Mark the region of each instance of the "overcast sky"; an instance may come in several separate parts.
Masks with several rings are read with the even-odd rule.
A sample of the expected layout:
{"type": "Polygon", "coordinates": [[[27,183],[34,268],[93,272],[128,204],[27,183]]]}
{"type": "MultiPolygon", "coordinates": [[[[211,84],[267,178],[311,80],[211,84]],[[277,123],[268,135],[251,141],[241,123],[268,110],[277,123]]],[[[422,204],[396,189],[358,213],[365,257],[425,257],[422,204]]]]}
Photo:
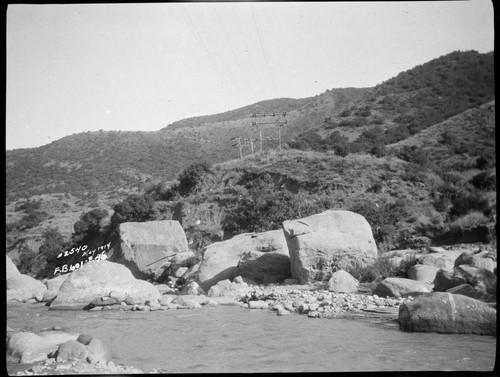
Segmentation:
{"type": "Polygon", "coordinates": [[[175,121],[190,117],[223,112],[268,99],[285,97],[300,98],[317,95],[328,89],[348,87],[372,87],[406,70],[456,50],[494,51],[493,7],[490,0],[467,1],[405,2],[282,2],[165,3],[133,4],[9,5],[7,12],[7,60],[6,149],[37,147],[74,133],[99,130],[156,131],[175,121]]]}

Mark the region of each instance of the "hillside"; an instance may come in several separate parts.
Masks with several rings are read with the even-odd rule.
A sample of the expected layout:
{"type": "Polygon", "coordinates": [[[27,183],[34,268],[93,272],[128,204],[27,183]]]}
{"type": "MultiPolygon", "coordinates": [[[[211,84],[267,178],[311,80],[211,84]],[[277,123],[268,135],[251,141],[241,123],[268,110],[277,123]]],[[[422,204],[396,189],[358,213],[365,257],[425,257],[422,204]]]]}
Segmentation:
{"type": "MultiPolygon", "coordinates": [[[[391,205],[410,208],[417,218],[405,217],[398,230],[412,237],[424,236],[428,232],[437,240],[450,230],[458,219],[475,211],[475,224],[490,224],[496,205],[493,53],[483,54],[471,51],[451,53],[409,70],[372,88],[332,89],[311,98],[270,100],[220,114],[186,119],[155,132],[90,132],[72,135],[38,148],[6,151],[7,250],[17,250],[21,239],[39,241],[43,230],[54,225],[69,237],[73,223],[84,213],[94,208],[105,208],[111,217],[113,206],[134,192],[141,195],[146,192],[157,199],[156,217],[173,217],[173,206],[179,205],[190,209],[184,225],[192,230],[197,220],[210,222],[192,233],[213,238],[224,227],[227,234],[242,231],[244,227],[231,211],[246,206],[240,199],[250,192],[269,194],[269,207],[273,209],[272,202],[281,203],[285,209],[292,203],[300,212],[282,212],[283,216],[294,216],[333,207],[352,208],[369,199],[389,211],[391,205]],[[287,123],[283,130],[283,152],[277,152],[277,141],[264,141],[263,154],[251,154],[249,145],[242,151],[245,158],[237,159],[238,151],[234,146],[236,137],[257,139],[258,127],[252,126],[253,112],[277,112],[286,111],[287,123]],[[173,190],[179,182],[179,174],[202,161],[213,167],[192,193],[179,195],[173,190]],[[460,200],[465,201],[466,210],[456,209],[460,200]],[[278,197],[272,196],[276,188],[283,188],[278,197]],[[38,207],[26,199],[41,202],[38,207]]],[[[403,236],[394,234],[395,239],[383,241],[388,248],[404,245],[403,236]]],[[[264,137],[278,137],[275,126],[262,126],[264,137]]],[[[365,202],[364,211],[377,212],[365,202]]]]}
{"type": "MultiPolygon", "coordinates": [[[[378,126],[390,134],[392,143],[470,108],[494,99],[493,53],[479,54],[475,52],[455,52],[407,71],[373,88],[357,89],[353,88],[329,90],[317,96],[304,99],[276,99],[215,115],[186,119],[155,132],[90,132],[71,135],[41,147],[6,151],[7,202],[40,194],[66,192],[80,197],[84,194],[136,188],[151,179],[160,178],[170,180],[192,163],[203,160],[213,164],[238,157],[238,151],[234,146],[236,137],[257,139],[258,127],[252,125],[252,112],[287,111],[287,124],[282,133],[283,143],[304,139],[302,132],[312,130],[324,137],[337,130],[353,141],[368,129],[378,126]]],[[[271,125],[262,126],[264,138],[277,138],[277,128],[271,125]]],[[[277,141],[264,141],[263,150],[277,149],[277,141]]],[[[250,148],[246,147],[242,154],[250,154],[250,148]]]]}

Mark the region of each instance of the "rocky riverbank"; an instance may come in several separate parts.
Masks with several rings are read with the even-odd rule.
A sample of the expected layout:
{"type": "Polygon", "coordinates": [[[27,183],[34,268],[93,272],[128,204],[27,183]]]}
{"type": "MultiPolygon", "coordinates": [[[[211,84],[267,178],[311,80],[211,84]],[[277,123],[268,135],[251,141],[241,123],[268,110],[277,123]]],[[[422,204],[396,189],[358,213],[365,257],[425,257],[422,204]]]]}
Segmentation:
{"type": "MultiPolygon", "coordinates": [[[[347,211],[328,211],[301,220],[285,222],[282,230],[236,236],[229,240],[211,244],[203,251],[201,261],[193,261],[194,253],[189,250],[182,227],[175,221],[160,221],[148,223],[125,223],[120,226],[121,247],[114,259],[101,257],[99,261],[89,261],[68,273],[42,282],[19,272],[7,256],[7,301],[24,302],[28,304],[45,302],[49,310],[127,311],[140,312],[195,309],[219,305],[240,306],[248,310],[270,309],[280,316],[300,315],[309,318],[382,318],[398,321],[401,331],[496,335],[496,251],[455,247],[429,247],[424,250],[394,250],[378,256],[370,227],[363,217],[347,211]],[[375,264],[400,267],[410,261],[412,265],[402,277],[389,277],[368,285],[363,285],[345,270],[369,268],[375,264]]],[[[11,354],[24,363],[31,359],[30,352],[14,351],[11,340],[21,335],[12,330],[8,339],[11,354]]],[[[58,368],[46,363],[58,355],[58,348],[36,353],[44,368],[58,368]]],[[[85,352],[81,350],[69,359],[89,363],[85,352]]],[[[115,372],[116,367],[107,359],[101,365],[115,372]]],[[[52,346],[63,346],[62,340],[52,346]]]]}
{"type": "MultiPolygon", "coordinates": [[[[278,316],[299,315],[309,318],[372,318],[376,316],[382,316],[387,319],[396,319],[399,306],[405,301],[411,301],[413,297],[399,298],[383,298],[365,293],[335,293],[318,287],[303,285],[282,285],[276,284],[251,286],[236,278],[236,282],[222,281],[206,295],[202,294],[184,294],[174,290],[162,295],[158,302],[148,302],[144,305],[128,304],[114,300],[96,300],[86,309],[90,312],[101,311],[132,311],[195,310],[203,312],[205,306],[239,306],[243,310],[258,310],[262,309],[275,311],[278,316]]],[[[84,334],[71,334],[63,332],[60,328],[47,329],[38,334],[7,328],[7,360],[20,365],[10,369],[17,376],[34,375],[103,374],[139,374],[144,372],[132,366],[117,365],[111,360],[106,346],[84,334]],[[88,347],[91,339],[94,351],[88,347]]],[[[40,303],[28,302],[21,305],[43,305],[40,303]]],[[[190,284],[193,289],[195,284],[190,284]]]]}
{"type": "MultiPolygon", "coordinates": [[[[207,294],[199,294],[201,290],[195,281],[180,289],[157,285],[161,294],[159,299],[141,304],[129,304],[125,301],[102,297],[91,302],[84,310],[91,312],[108,311],[135,311],[140,312],[172,310],[194,310],[203,314],[204,307],[221,306],[239,306],[243,310],[268,310],[276,312],[276,316],[302,316],[307,321],[311,319],[340,319],[399,321],[403,306],[407,317],[412,303],[424,298],[432,301],[432,293],[421,293],[407,294],[396,297],[380,297],[374,293],[370,284],[360,284],[356,292],[345,293],[334,292],[323,286],[316,285],[284,284],[253,285],[245,283],[240,277],[233,280],[222,280],[212,287],[207,294]]],[[[55,328],[41,334],[34,334],[8,328],[7,341],[7,353],[10,360],[24,366],[22,370],[15,370],[17,375],[66,374],[134,374],[143,372],[132,366],[116,365],[110,358],[106,346],[95,340],[93,344],[98,343],[97,353],[85,350],[92,338],[83,334],[67,334],[55,328]],[[50,341],[50,336],[57,336],[50,341]]],[[[445,313],[439,318],[434,318],[433,322],[453,333],[455,329],[449,326],[449,318],[461,317],[461,332],[474,332],[466,326],[476,327],[485,334],[496,333],[496,306],[463,296],[463,298],[473,301],[465,303],[468,309],[471,303],[479,305],[489,317],[478,324],[476,313],[469,313],[469,318],[463,318],[460,308],[460,300],[456,299],[459,311],[455,313],[445,313]]],[[[29,302],[21,305],[43,305],[40,303],[29,302]]],[[[409,326],[410,320],[401,325],[409,326]]],[[[440,332],[438,328],[430,331],[440,332]]],[[[447,292],[441,294],[453,296],[447,292]]],[[[428,331],[424,328],[418,331],[428,331]]]]}

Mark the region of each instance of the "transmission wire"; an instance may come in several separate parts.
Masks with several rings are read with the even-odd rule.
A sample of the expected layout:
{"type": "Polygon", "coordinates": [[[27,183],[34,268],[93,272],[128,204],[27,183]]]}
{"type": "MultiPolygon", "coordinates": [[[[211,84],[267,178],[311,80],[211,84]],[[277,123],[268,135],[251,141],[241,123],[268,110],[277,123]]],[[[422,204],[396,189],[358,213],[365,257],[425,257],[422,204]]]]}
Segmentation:
{"type": "Polygon", "coordinates": [[[252,13],[253,19],[257,32],[259,41],[263,54],[264,58],[268,71],[274,90],[276,98],[278,97],[278,96],[275,83],[269,66],[267,58],[262,41],[261,35],[259,29],[256,19],[255,10],[254,12],[253,3],[249,3],[252,13]]]}

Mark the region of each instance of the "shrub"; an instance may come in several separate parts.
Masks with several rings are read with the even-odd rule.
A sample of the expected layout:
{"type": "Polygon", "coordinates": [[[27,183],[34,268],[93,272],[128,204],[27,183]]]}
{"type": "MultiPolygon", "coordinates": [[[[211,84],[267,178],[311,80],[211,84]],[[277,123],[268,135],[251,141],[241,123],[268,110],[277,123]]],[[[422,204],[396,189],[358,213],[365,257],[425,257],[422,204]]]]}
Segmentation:
{"type": "Polygon", "coordinates": [[[44,256],[47,262],[51,262],[55,260],[58,254],[66,248],[70,243],[65,239],[57,228],[53,227],[49,227],[44,230],[42,234],[43,242],[39,249],[39,253],[44,256]]]}
{"type": "Polygon", "coordinates": [[[182,196],[186,196],[190,194],[200,182],[203,175],[210,172],[210,166],[207,162],[203,161],[204,162],[195,163],[191,165],[182,172],[179,177],[179,182],[178,191],[182,196]]]}
{"type": "Polygon", "coordinates": [[[25,211],[29,212],[40,209],[41,205],[41,200],[37,201],[28,199],[26,201],[15,207],[15,211],[25,211]]]}
{"type": "Polygon", "coordinates": [[[226,216],[222,222],[222,229],[226,232],[237,234],[245,232],[260,232],[279,229],[283,221],[295,219],[307,216],[321,212],[327,209],[331,203],[326,200],[322,201],[302,193],[296,194],[291,193],[285,190],[278,190],[268,186],[258,185],[249,189],[247,196],[239,198],[235,206],[226,209],[226,216]]]}
{"type": "Polygon", "coordinates": [[[94,209],[90,211],[81,215],[79,220],[74,224],[74,232],[72,236],[72,241],[78,244],[89,240],[94,237],[98,235],[101,229],[101,220],[107,216],[108,212],[102,209],[94,209]]]}
{"type": "Polygon", "coordinates": [[[315,151],[326,151],[326,146],[322,137],[318,133],[309,130],[298,135],[296,140],[289,143],[289,146],[294,149],[305,150],[311,149],[315,151]]]}
{"type": "Polygon", "coordinates": [[[128,196],[125,200],[117,204],[113,208],[114,212],[111,218],[111,224],[115,226],[121,223],[134,221],[137,222],[143,222],[152,219],[154,212],[154,200],[149,196],[143,196],[134,194],[128,196]]]}
{"type": "Polygon", "coordinates": [[[334,122],[331,118],[332,117],[325,117],[323,123],[325,124],[325,128],[328,129],[334,129],[338,127],[337,123],[334,122]]]}
{"type": "Polygon", "coordinates": [[[490,173],[485,171],[478,174],[473,177],[470,181],[475,188],[482,190],[495,190],[496,188],[496,175],[490,173]]]}
{"type": "Polygon", "coordinates": [[[405,277],[409,268],[417,264],[418,260],[416,256],[409,256],[403,259],[397,267],[391,263],[382,256],[376,259],[372,264],[364,265],[359,262],[353,264],[347,267],[346,271],[354,277],[361,283],[377,283],[389,277],[405,277]]]}
{"type": "Polygon", "coordinates": [[[351,115],[351,110],[349,109],[344,109],[344,111],[343,109],[339,115],[341,117],[347,117],[351,115]]]}
{"type": "Polygon", "coordinates": [[[369,153],[379,158],[385,156],[387,153],[385,146],[381,143],[376,143],[378,144],[373,145],[370,150],[369,153]]]}
{"type": "Polygon", "coordinates": [[[367,122],[365,118],[361,117],[357,117],[349,120],[343,120],[337,125],[340,127],[346,127],[355,128],[363,126],[367,124],[367,122]]]}
{"type": "Polygon", "coordinates": [[[30,210],[22,219],[17,222],[15,228],[22,230],[33,228],[37,226],[44,220],[47,218],[47,213],[43,211],[37,210],[30,210]]]}
{"type": "Polygon", "coordinates": [[[491,167],[494,166],[494,158],[484,155],[482,155],[478,157],[476,161],[476,168],[480,170],[483,170],[491,167]]]}
{"type": "Polygon", "coordinates": [[[390,128],[385,131],[385,136],[386,144],[390,144],[395,143],[401,140],[405,139],[410,136],[409,128],[405,125],[398,125],[398,126],[390,128]]]}
{"type": "Polygon", "coordinates": [[[453,219],[463,216],[470,212],[475,211],[479,211],[487,216],[491,213],[488,200],[482,197],[476,193],[469,193],[462,190],[451,202],[452,206],[450,210],[450,217],[453,219]]]}
{"type": "Polygon", "coordinates": [[[62,235],[56,227],[50,227],[45,229],[42,234],[43,242],[39,248],[37,261],[38,265],[36,273],[39,277],[47,277],[52,276],[57,256],[61,252],[71,245],[62,235]]]}
{"type": "Polygon", "coordinates": [[[450,230],[463,230],[472,229],[480,225],[484,225],[488,223],[489,219],[482,213],[477,211],[473,211],[461,217],[456,219],[449,224],[450,230]]]}
{"type": "Polygon", "coordinates": [[[348,210],[359,214],[365,217],[365,218],[371,226],[374,238],[380,249],[380,244],[390,244],[397,238],[396,229],[397,231],[396,224],[401,220],[408,216],[407,209],[410,204],[403,200],[399,200],[393,203],[387,203],[377,207],[378,206],[368,200],[363,200],[361,201],[355,202],[348,207],[348,210]]]}
{"type": "Polygon", "coordinates": [[[410,163],[406,165],[406,169],[405,170],[401,176],[401,179],[408,182],[417,183],[417,182],[424,183],[426,178],[426,176],[421,167],[416,164],[412,163],[410,163]]]}
{"type": "Polygon", "coordinates": [[[37,257],[38,257],[37,253],[27,246],[28,245],[23,244],[20,248],[18,252],[19,258],[18,256],[19,262],[17,266],[20,273],[25,274],[37,274],[40,264],[37,257]]]}
{"type": "Polygon", "coordinates": [[[445,130],[441,135],[440,143],[445,144],[452,146],[458,143],[458,138],[456,134],[451,130],[445,130]]]}
{"type": "Polygon", "coordinates": [[[407,146],[402,148],[398,151],[396,155],[401,159],[408,162],[424,167],[428,165],[429,160],[428,159],[428,154],[420,147],[414,145],[410,147],[407,146]]]}

